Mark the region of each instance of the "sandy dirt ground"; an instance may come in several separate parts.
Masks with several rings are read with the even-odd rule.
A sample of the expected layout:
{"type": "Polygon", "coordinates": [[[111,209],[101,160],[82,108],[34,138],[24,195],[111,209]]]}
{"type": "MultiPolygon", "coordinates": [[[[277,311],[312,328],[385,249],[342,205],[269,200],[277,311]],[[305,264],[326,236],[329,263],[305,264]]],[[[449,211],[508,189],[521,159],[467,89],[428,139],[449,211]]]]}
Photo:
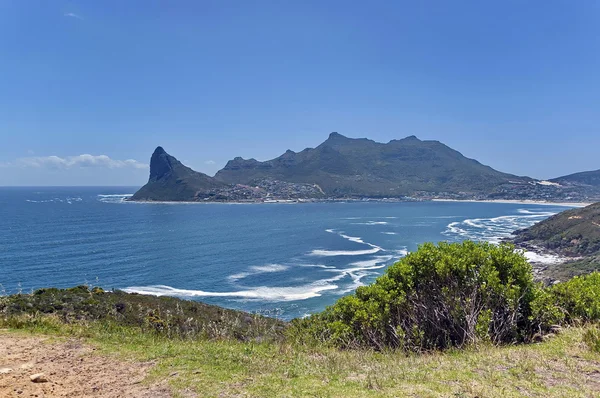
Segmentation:
{"type": "Polygon", "coordinates": [[[15,335],[0,331],[0,397],[116,397],[130,397],[163,398],[171,396],[165,385],[150,386],[142,382],[152,363],[130,362],[96,354],[93,348],[75,339],[58,342],[50,342],[46,337],[15,335]],[[42,373],[37,383],[31,380],[31,376],[42,373]]]}

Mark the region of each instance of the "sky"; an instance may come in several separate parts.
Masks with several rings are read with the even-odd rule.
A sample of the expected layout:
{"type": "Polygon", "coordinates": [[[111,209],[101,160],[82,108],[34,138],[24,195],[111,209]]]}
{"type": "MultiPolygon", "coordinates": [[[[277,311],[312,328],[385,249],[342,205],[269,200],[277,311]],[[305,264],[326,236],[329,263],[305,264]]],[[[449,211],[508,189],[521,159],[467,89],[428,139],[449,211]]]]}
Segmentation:
{"type": "Polygon", "coordinates": [[[235,156],[268,160],[290,149],[297,151],[320,144],[333,130],[349,137],[365,137],[382,142],[414,135],[422,139],[441,141],[466,155],[501,171],[543,179],[600,167],[600,1],[493,1],[360,1],[344,0],[263,1],[41,0],[0,0],[0,185],[143,185],[148,177],[148,162],[153,149],[160,145],[190,167],[212,175],[235,156]]]}

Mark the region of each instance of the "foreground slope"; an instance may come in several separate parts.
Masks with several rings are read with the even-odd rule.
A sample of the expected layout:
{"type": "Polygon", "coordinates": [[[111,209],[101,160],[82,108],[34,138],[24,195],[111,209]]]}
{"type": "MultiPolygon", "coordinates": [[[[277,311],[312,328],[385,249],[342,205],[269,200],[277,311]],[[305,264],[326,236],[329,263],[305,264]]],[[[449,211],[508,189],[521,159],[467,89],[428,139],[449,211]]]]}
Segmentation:
{"type": "Polygon", "coordinates": [[[465,157],[460,153],[437,141],[422,141],[413,136],[398,140],[393,140],[385,144],[366,139],[352,139],[337,133],[331,133],[328,139],[314,149],[309,148],[297,153],[289,150],[279,157],[265,162],[236,158],[228,162],[226,166],[216,174],[215,179],[228,183],[251,183],[256,180],[265,177],[300,183],[316,183],[330,196],[396,197],[414,194],[419,191],[481,194],[493,191],[498,186],[512,181],[524,183],[532,179],[519,177],[497,171],[474,160],[465,157]]]}
{"type": "MultiPolygon", "coordinates": [[[[293,396],[298,397],[591,397],[600,395],[600,353],[590,349],[588,335],[598,333],[596,328],[567,328],[557,335],[551,335],[538,344],[499,347],[486,344],[462,350],[412,355],[399,351],[340,350],[324,346],[305,346],[290,340],[265,342],[249,341],[218,335],[225,325],[216,318],[206,324],[207,338],[193,335],[171,335],[168,328],[160,329],[155,314],[166,320],[173,308],[164,306],[163,300],[154,300],[138,312],[142,317],[139,324],[124,323],[115,310],[113,319],[89,320],[89,315],[80,308],[65,318],[58,313],[66,308],[43,312],[25,305],[22,313],[7,314],[0,307],[0,355],[0,374],[0,396],[9,396],[80,396],[103,397],[140,396],[231,397],[235,396],[256,397],[293,396]],[[48,383],[34,384],[28,378],[34,373],[44,372],[49,379],[48,383]]],[[[122,295],[117,302],[136,310],[140,295],[122,295]]],[[[79,291],[72,292],[83,300],[68,300],[86,305],[99,295],[79,291]]],[[[38,306],[38,299],[24,294],[23,301],[38,306]]],[[[178,304],[189,307],[186,301],[178,304]]]]}

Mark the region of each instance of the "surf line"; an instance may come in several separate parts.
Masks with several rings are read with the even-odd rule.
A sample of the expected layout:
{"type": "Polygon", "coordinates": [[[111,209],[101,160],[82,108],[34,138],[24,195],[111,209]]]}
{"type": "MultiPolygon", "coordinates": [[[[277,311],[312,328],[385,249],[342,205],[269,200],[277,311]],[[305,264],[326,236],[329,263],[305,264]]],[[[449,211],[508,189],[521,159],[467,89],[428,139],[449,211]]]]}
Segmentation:
{"type": "Polygon", "coordinates": [[[332,229],[327,229],[326,232],[336,234],[345,239],[352,242],[364,245],[371,247],[371,249],[359,250],[329,250],[319,249],[311,251],[308,255],[315,256],[321,256],[325,257],[330,256],[355,256],[373,254],[384,251],[387,251],[379,246],[363,241],[363,239],[359,237],[355,237],[347,235],[342,232],[337,232],[332,229]]]}

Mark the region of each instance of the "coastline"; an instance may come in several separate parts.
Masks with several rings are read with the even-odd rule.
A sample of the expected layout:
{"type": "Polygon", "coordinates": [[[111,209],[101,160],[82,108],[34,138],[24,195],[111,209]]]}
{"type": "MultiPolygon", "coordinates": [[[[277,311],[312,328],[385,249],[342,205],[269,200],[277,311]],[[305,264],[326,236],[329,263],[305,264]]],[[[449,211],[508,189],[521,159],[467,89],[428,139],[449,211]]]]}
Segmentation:
{"type": "Polygon", "coordinates": [[[512,204],[535,205],[557,206],[572,207],[585,207],[594,203],[592,202],[552,202],[548,201],[526,200],[495,199],[478,200],[476,199],[431,199],[428,201],[443,202],[464,202],[479,203],[477,202],[486,203],[497,203],[512,204]]]}
{"type": "Polygon", "coordinates": [[[247,204],[297,204],[318,203],[371,202],[394,203],[431,202],[453,202],[476,203],[522,204],[523,205],[539,205],[569,207],[585,207],[594,203],[592,202],[557,202],[530,200],[521,200],[499,199],[488,200],[466,199],[442,199],[404,200],[367,198],[361,199],[356,199],[349,198],[345,199],[312,199],[290,200],[256,201],[162,201],[140,200],[132,200],[124,199],[121,203],[159,204],[238,204],[242,205],[247,204]]]}

